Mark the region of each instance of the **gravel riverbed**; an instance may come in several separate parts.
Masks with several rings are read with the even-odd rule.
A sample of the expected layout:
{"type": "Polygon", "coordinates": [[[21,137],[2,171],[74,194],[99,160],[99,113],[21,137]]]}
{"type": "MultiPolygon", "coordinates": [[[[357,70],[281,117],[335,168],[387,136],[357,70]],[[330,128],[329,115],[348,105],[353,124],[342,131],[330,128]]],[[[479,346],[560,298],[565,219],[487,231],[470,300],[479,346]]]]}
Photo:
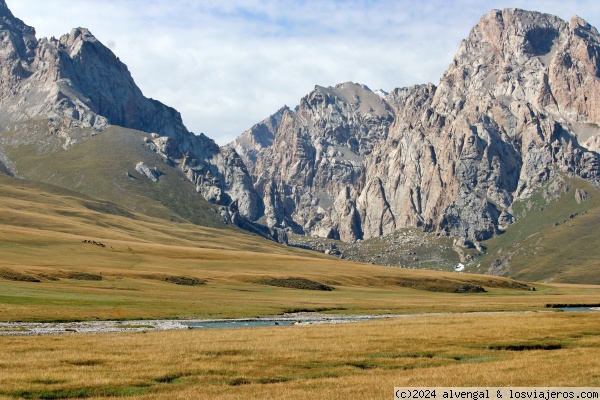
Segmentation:
{"type": "MultiPolygon", "coordinates": [[[[331,315],[316,313],[291,313],[278,316],[265,316],[257,318],[229,319],[173,319],[151,320],[107,321],[59,322],[46,323],[42,322],[0,322],[0,336],[27,336],[88,333],[108,333],[199,329],[207,328],[213,323],[215,327],[224,328],[239,328],[257,326],[332,324],[347,323],[389,318],[402,318],[424,316],[446,315],[452,313],[430,313],[408,314],[378,315],[331,315]]],[[[523,311],[519,312],[477,312],[468,314],[523,313],[528,313],[532,311],[523,311]]]]}

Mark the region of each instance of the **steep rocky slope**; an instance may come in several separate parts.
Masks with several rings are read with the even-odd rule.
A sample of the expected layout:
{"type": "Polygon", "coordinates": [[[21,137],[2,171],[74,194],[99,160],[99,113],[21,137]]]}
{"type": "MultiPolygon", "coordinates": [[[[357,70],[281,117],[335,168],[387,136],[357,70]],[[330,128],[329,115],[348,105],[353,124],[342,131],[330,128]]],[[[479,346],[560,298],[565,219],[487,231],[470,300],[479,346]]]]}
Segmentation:
{"type": "Polygon", "coordinates": [[[356,204],[358,195],[362,190],[367,177],[365,167],[366,160],[380,142],[386,139],[393,114],[389,105],[378,95],[365,86],[348,82],[331,88],[317,86],[315,90],[301,100],[295,111],[286,108],[246,132],[232,144],[244,159],[255,181],[255,187],[263,199],[265,222],[269,227],[278,226],[291,229],[296,232],[351,241],[364,236],[356,204]]]}
{"type": "Polygon", "coordinates": [[[245,133],[232,144],[244,158],[253,177],[256,190],[263,199],[265,222],[270,226],[286,227],[298,233],[351,241],[389,234],[402,227],[421,227],[428,231],[463,238],[466,244],[474,244],[498,234],[516,220],[511,207],[516,200],[528,198],[558,173],[576,175],[596,184],[600,183],[600,158],[597,147],[600,129],[600,37],[596,29],[576,16],[568,23],[552,15],[506,8],[485,15],[464,41],[438,86],[431,84],[398,89],[383,97],[361,85],[346,82],[333,88],[318,87],[303,99],[295,110],[285,109],[245,133]]]}
{"type": "MultiPolygon", "coordinates": [[[[163,162],[170,167],[175,167],[187,177],[197,192],[210,202],[231,207],[231,213],[240,214],[249,219],[255,219],[259,209],[259,202],[244,164],[234,151],[219,148],[214,141],[202,134],[194,135],[186,129],[177,111],[155,100],[146,98],[138,88],[125,65],[86,29],[77,28],[58,39],[36,38],[34,29],[13,16],[4,0],[0,0],[0,123],[0,132],[20,132],[20,135],[2,135],[0,145],[6,151],[0,151],[0,170],[28,178],[28,169],[19,167],[18,147],[36,145],[38,153],[45,155],[65,152],[103,132],[110,126],[119,126],[153,134],[149,137],[140,135],[140,144],[162,157],[163,162]],[[13,154],[14,159],[8,159],[7,153],[13,154]],[[37,128],[30,129],[33,122],[37,128]],[[57,139],[62,146],[56,146],[57,139]]],[[[132,160],[131,171],[135,170],[136,165],[147,160],[132,160]]]]}

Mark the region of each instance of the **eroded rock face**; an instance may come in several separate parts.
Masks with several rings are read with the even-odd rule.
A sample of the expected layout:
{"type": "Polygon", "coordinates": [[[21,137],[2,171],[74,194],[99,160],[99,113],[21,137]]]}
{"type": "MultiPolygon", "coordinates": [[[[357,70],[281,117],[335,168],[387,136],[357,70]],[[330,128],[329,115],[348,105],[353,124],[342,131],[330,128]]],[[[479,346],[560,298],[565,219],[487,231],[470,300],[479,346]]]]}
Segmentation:
{"type": "MultiPolygon", "coordinates": [[[[506,219],[497,220],[504,212],[508,212],[514,199],[527,197],[557,172],[572,173],[599,182],[598,156],[579,145],[576,131],[581,123],[596,123],[598,117],[593,98],[600,93],[595,55],[598,48],[598,33],[577,17],[567,23],[551,15],[510,9],[502,11],[496,10],[484,16],[461,46],[454,61],[442,78],[432,101],[431,112],[444,118],[444,125],[426,124],[419,130],[430,141],[438,154],[438,165],[433,170],[453,195],[446,199],[433,192],[444,210],[438,217],[433,212],[422,215],[438,229],[477,240],[489,238],[506,219]],[[590,53],[579,50],[582,46],[591,48],[590,53]],[[573,90],[563,90],[569,84],[573,90]],[[452,140],[444,143],[444,136],[452,140]],[[445,173],[454,170],[454,175],[445,173]]],[[[428,184],[432,179],[425,179],[423,183],[428,184]]]]}
{"type": "Polygon", "coordinates": [[[354,240],[363,236],[357,203],[358,195],[363,188],[365,180],[365,161],[379,142],[386,139],[388,127],[394,118],[391,109],[381,97],[366,87],[349,82],[330,88],[317,86],[314,91],[302,99],[299,106],[293,111],[287,108],[281,110],[274,116],[248,131],[231,145],[244,155],[254,179],[255,188],[263,200],[265,221],[269,227],[285,227],[297,232],[347,240],[354,240]]]}
{"type": "Polygon", "coordinates": [[[296,232],[350,241],[388,234],[398,228],[415,226],[456,236],[475,242],[491,237],[515,221],[510,206],[517,199],[526,198],[557,173],[575,174],[596,183],[600,182],[600,157],[597,151],[600,113],[600,37],[595,29],[577,16],[568,23],[552,15],[513,9],[493,11],[483,17],[463,42],[455,58],[437,86],[430,84],[398,89],[381,96],[360,85],[347,83],[331,88],[316,87],[294,111],[286,109],[264,123],[261,137],[251,129],[234,143],[246,157],[257,190],[264,200],[264,212],[270,226],[288,227],[296,232]]]}
{"type": "Polygon", "coordinates": [[[36,39],[35,30],[12,15],[4,0],[0,0],[0,126],[4,131],[13,129],[16,123],[32,120],[48,120],[48,133],[64,139],[65,149],[77,142],[70,132],[76,128],[92,128],[99,132],[111,124],[156,134],[149,146],[173,165],[179,165],[204,196],[211,201],[227,206],[236,203],[240,214],[248,219],[256,219],[260,204],[244,164],[236,153],[230,150],[221,151],[214,141],[202,134],[195,135],[186,129],[177,111],[155,100],[144,97],[125,65],[86,29],[78,27],[59,39],[36,39]]]}

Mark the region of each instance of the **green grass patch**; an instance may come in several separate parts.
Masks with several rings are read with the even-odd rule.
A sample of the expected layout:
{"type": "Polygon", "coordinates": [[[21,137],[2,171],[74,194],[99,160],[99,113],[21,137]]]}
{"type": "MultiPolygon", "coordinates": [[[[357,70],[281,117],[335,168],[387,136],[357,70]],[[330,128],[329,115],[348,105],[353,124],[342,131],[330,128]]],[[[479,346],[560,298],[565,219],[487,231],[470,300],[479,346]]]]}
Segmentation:
{"type": "Polygon", "coordinates": [[[172,373],[174,374],[169,374],[153,379],[154,382],[161,383],[166,383],[168,384],[176,382],[179,379],[186,375],[185,374],[177,373],[172,373]]]}
{"type": "Polygon", "coordinates": [[[381,353],[375,353],[370,356],[373,358],[386,358],[390,359],[405,358],[428,358],[430,359],[435,357],[435,353],[425,352],[410,353],[402,352],[385,352],[381,353]]]}
{"type": "Polygon", "coordinates": [[[487,250],[486,254],[478,258],[481,267],[468,269],[471,272],[500,274],[524,281],[600,284],[600,265],[598,261],[598,249],[600,245],[600,225],[597,220],[600,213],[600,191],[583,179],[558,176],[530,198],[518,201],[513,204],[513,214],[519,219],[501,235],[483,242],[487,250]],[[578,189],[587,193],[587,200],[577,202],[575,193],[578,189]]]}
{"type": "Polygon", "coordinates": [[[66,382],[65,380],[51,379],[35,379],[31,381],[30,382],[30,383],[35,384],[52,385],[65,383],[66,382]]]}
{"type": "Polygon", "coordinates": [[[356,362],[348,362],[346,365],[357,368],[363,370],[374,369],[380,367],[378,364],[368,361],[358,361],[356,362]]]}
{"type": "Polygon", "coordinates": [[[17,391],[9,393],[8,395],[15,398],[53,400],[64,399],[103,397],[126,397],[139,395],[143,395],[147,393],[148,386],[130,386],[132,387],[110,388],[103,387],[83,388],[76,388],[49,390],[35,390],[17,391]]]}
{"type": "Polygon", "coordinates": [[[277,377],[270,377],[258,379],[257,383],[264,384],[272,384],[288,382],[297,379],[297,378],[286,376],[281,376],[277,377]]]}

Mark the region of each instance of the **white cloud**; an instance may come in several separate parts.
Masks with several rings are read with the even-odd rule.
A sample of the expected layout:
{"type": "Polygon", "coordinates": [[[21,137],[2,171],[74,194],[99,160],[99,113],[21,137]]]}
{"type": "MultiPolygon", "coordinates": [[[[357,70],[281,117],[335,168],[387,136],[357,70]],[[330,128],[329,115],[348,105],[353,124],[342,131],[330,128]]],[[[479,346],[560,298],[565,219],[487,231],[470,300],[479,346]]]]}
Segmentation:
{"type": "Polygon", "coordinates": [[[494,8],[517,7],[553,13],[565,19],[576,13],[597,27],[600,22],[600,1],[548,1],[544,0],[498,1],[455,0],[451,1],[365,0],[196,0],[77,0],[6,0],[15,15],[36,28],[39,36],[60,36],[76,26],[87,27],[126,63],[143,93],[179,110],[188,128],[196,133],[203,132],[221,144],[226,143],[285,104],[292,107],[317,84],[327,86],[350,80],[386,90],[418,83],[437,82],[450,62],[461,41],[481,16],[494,8]]]}

